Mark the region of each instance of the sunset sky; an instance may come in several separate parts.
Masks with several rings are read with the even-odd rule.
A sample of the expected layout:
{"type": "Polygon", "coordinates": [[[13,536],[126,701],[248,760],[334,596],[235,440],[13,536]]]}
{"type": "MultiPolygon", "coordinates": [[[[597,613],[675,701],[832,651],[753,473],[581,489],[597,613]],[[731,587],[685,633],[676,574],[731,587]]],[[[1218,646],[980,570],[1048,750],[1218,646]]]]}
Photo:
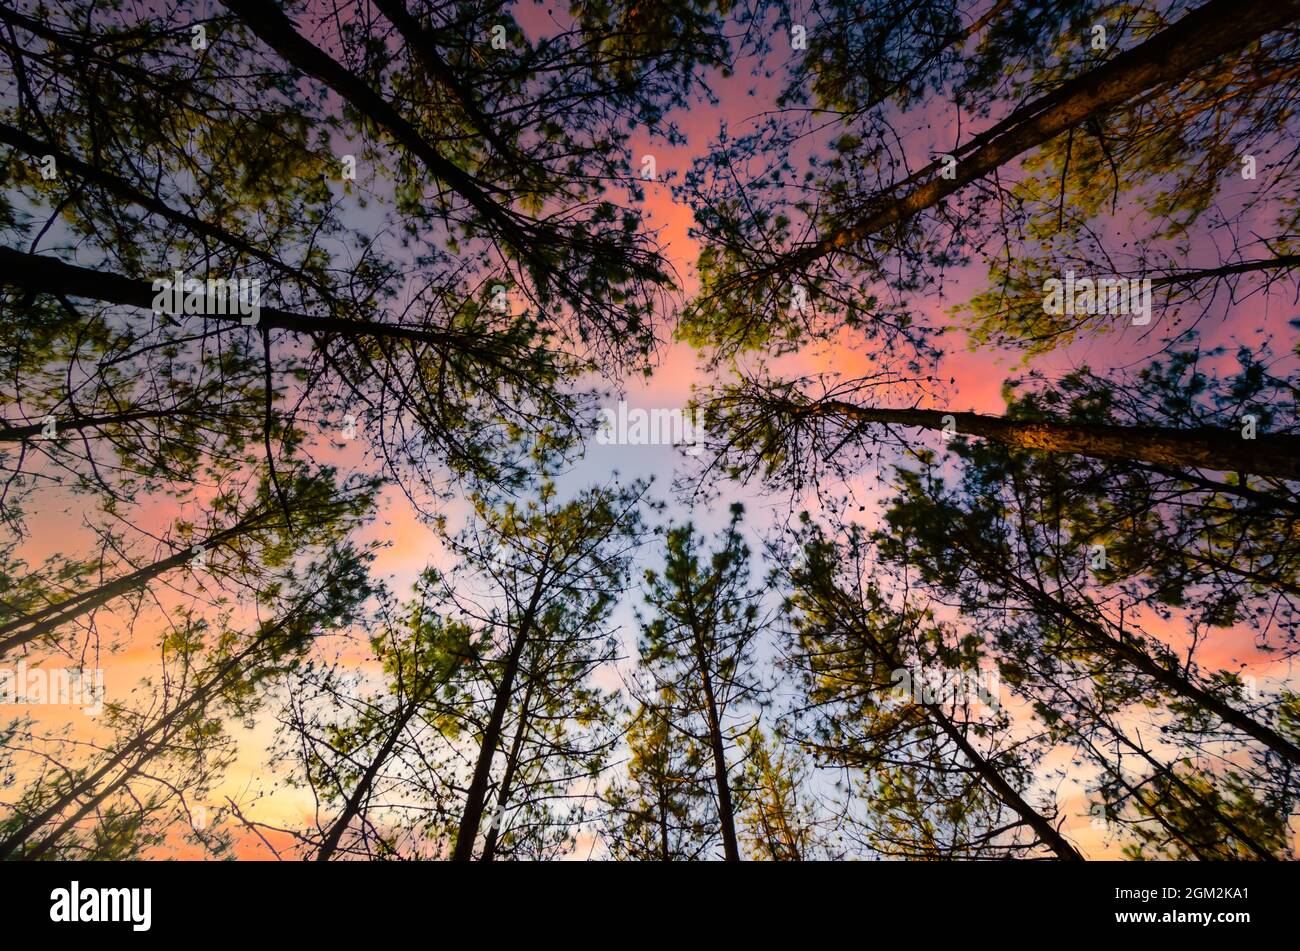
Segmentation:
{"type": "MultiPolygon", "coordinates": [[[[969,264],[947,268],[939,292],[928,291],[907,301],[916,322],[950,329],[941,340],[946,351],[926,408],[999,414],[1006,410],[1005,381],[1032,368],[1052,378],[1083,365],[1099,371],[1142,366],[1195,319],[1195,314],[1157,312],[1150,326],[1137,328],[1120,319],[1110,333],[1088,335],[1024,365],[1024,353],[968,344],[955,309],[988,286],[987,264],[977,254],[969,264]]],[[[782,26],[772,22],[773,52],[765,61],[746,60],[727,78],[712,72],[707,79],[716,104],[698,95],[692,105],[669,116],[687,139],[676,148],[640,129],[632,133],[627,156],[633,168],[652,155],[662,181],[646,182],[646,215],[678,277],[675,300],[683,306],[699,287],[695,267],[700,248],[689,203],[674,191],[692,162],[706,155],[724,129],[733,138],[749,131],[776,106],[790,49],[782,26]]],[[[799,509],[817,506],[813,496],[796,499],[755,486],[715,485],[716,498],[693,505],[673,491],[674,480],[698,472],[699,461],[670,446],[597,445],[593,440],[558,480],[562,495],[605,481],[653,477],[656,497],[668,503],[660,523],[691,521],[711,534],[726,524],[731,503],[744,502],[756,583],[763,580],[762,541],[799,509]]],[[[234,801],[245,818],[262,824],[264,840],[247,829],[237,832],[237,857],[273,859],[267,843],[292,855],[292,837],[275,829],[300,829],[317,821],[309,792],[288,788],[267,757],[275,741],[277,703],[265,704],[252,725],[229,724],[238,741],[238,758],[207,799],[213,813],[234,801]]],[[[358,540],[381,542],[373,568],[400,600],[406,598],[424,568],[450,563],[436,531],[421,520],[398,488],[386,487],[377,517],[360,531],[358,540]]],[[[1280,360],[1294,362],[1295,284],[1282,281],[1269,292],[1250,294],[1234,304],[1221,295],[1212,311],[1195,325],[1202,347],[1252,347],[1270,339],[1280,360]]],[[[716,379],[702,355],[673,337],[673,312],[659,315],[660,347],[652,375],[618,380],[621,391],[610,391],[611,380],[591,379],[604,407],[625,399],[631,408],[682,409],[700,386],[716,379]]],[[[104,667],[109,701],[127,702],[144,678],[156,678],[166,615],[194,601],[194,586],[158,587],[128,645],[85,658],[86,667],[104,667]]],[[[45,492],[26,518],[31,532],[17,552],[31,566],[53,555],[93,552],[93,527],[102,516],[91,497],[45,492]]],[[[1002,117],[964,114],[952,103],[937,97],[896,117],[911,164],[920,168],[949,142],[964,141],[1002,117]]],[[[1266,686],[1297,683],[1291,661],[1260,651],[1255,632],[1241,625],[1196,646],[1196,659],[1203,667],[1240,669],[1266,686]]],[[[881,355],[850,330],[831,341],[810,343],[772,363],[787,375],[837,374],[846,379],[871,373],[881,355]]],[[[1064,784],[1047,775],[1068,818],[1062,829],[1090,859],[1115,855],[1119,846],[1087,816],[1087,774],[1073,774],[1064,784]]],[[[180,516],[202,522],[205,499],[199,494],[182,504],[161,495],[126,515],[131,537],[163,539],[180,516]]],[[[72,738],[93,742],[101,735],[96,719],[66,706],[27,707],[36,722],[51,730],[66,724],[72,738]]],[[[370,469],[375,459],[364,430],[353,444],[331,445],[338,435],[327,431],[316,436],[314,458],[370,469]]],[[[1223,260],[1220,234],[1202,227],[1177,252],[1183,266],[1212,266],[1223,260]]],[[[1139,616],[1143,630],[1187,650],[1187,626],[1176,616],[1166,622],[1148,611],[1139,616]]],[[[364,639],[328,645],[375,682],[382,682],[364,639]]],[[[873,469],[848,487],[863,504],[862,519],[874,526],[880,497],[873,469]]],[[[633,591],[615,611],[627,657],[635,657],[637,592],[633,591]]],[[[542,35],[555,15],[546,3],[521,4],[516,19],[534,35],[542,35]]],[[[107,608],[97,614],[102,643],[107,648],[130,621],[107,608]]],[[[1104,222],[1117,245],[1129,231],[1133,212],[1123,201],[1104,222]]],[[[917,445],[945,451],[938,433],[913,429],[917,445]]],[[[468,506],[459,498],[442,507],[453,526],[465,518],[468,506]]],[[[1069,750],[1061,748],[1043,767],[1069,771],[1069,750]]],[[[605,669],[599,675],[603,685],[617,689],[625,670],[605,669]]],[[[635,573],[655,565],[661,556],[648,546],[635,573]]],[[[776,678],[774,707],[765,716],[780,717],[783,684],[776,678]]],[[[587,857],[595,843],[584,833],[573,857],[587,857]]],[[[1226,215],[1232,210],[1233,188],[1222,195],[1226,215]]],[[[173,855],[199,855],[178,841],[173,855]]],[[[766,357],[755,353],[741,359],[756,367],[766,357]]],[[[1150,729],[1151,721],[1133,720],[1139,734],[1150,729]]],[[[245,604],[235,617],[252,618],[245,604]]],[[[155,556],[172,550],[159,542],[155,556]]],[[[20,712],[7,705],[0,717],[20,712]]],[[[1002,172],[1014,176],[1018,162],[1002,172]]],[[[1241,182],[1242,199],[1251,183],[1241,182]]]]}

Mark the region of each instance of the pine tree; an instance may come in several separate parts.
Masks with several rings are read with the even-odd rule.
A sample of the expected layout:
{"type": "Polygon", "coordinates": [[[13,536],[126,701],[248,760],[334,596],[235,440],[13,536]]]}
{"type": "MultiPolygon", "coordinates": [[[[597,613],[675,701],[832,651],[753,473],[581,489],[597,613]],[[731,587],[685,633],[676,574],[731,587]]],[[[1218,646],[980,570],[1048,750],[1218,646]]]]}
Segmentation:
{"type": "Polygon", "coordinates": [[[749,550],[739,530],[744,507],[732,505],[730,525],[722,532],[716,551],[701,550],[694,527],[689,524],[667,530],[663,571],[647,570],[645,599],[650,612],[641,622],[640,662],[652,694],[640,699],[652,716],[664,720],[668,728],[707,748],[711,761],[714,794],[725,860],[740,861],[737,819],[740,809],[734,786],[738,762],[733,762],[752,726],[745,715],[765,698],[754,668],[756,643],[766,626],[760,592],[749,587],[749,550]]]}

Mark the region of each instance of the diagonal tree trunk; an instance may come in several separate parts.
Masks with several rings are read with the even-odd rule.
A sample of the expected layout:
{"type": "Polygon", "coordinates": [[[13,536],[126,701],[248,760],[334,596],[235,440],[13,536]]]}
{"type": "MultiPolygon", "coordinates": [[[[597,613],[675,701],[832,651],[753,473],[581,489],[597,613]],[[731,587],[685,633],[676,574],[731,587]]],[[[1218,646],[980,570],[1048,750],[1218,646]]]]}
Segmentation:
{"type": "Polygon", "coordinates": [[[64,819],[61,823],[41,840],[21,855],[23,861],[35,861],[40,859],[77,825],[87,815],[107,798],[131,781],[166,743],[165,737],[151,749],[143,752],[132,763],[64,819]]]}
{"type": "Polygon", "coordinates": [[[506,766],[496,798],[493,820],[490,825],[482,851],[481,860],[486,862],[494,860],[505,810],[509,802],[524,740],[529,726],[529,718],[535,680],[531,678],[522,702],[519,721],[506,762],[506,766]]]}
{"type": "MultiPolygon", "coordinates": [[[[79,297],[106,303],[152,309],[155,296],[151,281],[134,279],[118,274],[70,264],[46,255],[32,254],[0,246],[0,284],[18,287],[33,293],[79,297]]],[[[346,336],[404,339],[479,355],[486,361],[496,353],[491,335],[462,333],[323,315],[302,314],[262,305],[258,326],[305,334],[334,333],[346,336]]],[[[238,323],[242,321],[241,315],[204,314],[201,319],[238,323]]]]}
{"type": "Polygon", "coordinates": [[[509,706],[524,649],[532,635],[536,622],[537,612],[547,580],[549,555],[538,572],[529,602],[522,616],[505,662],[501,678],[496,688],[493,706],[483,736],[458,830],[452,857],[454,861],[469,861],[472,857],[474,844],[481,822],[493,760],[500,742],[501,729],[509,706]]]}
{"type": "MultiPolygon", "coordinates": [[[[392,724],[379,751],[374,756],[362,775],[344,807],[336,818],[315,857],[316,861],[328,861],[336,851],[344,833],[351,822],[362,810],[363,805],[369,795],[379,771],[388,760],[399,739],[407,726],[432,695],[429,683],[433,678],[429,679],[408,701],[407,705],[392,724]]],[[[448,683],[459,667],[467,658],[463,655],[457,655],[445,674],[433,685],[433,689],[440,689],[448,683]]]]}
{"type": "Polygon", "coordinates": [[[423,24],[407,9],[406,0],[375,0],[375,5],[400,33],[408,49],[431,75],[454,95],[479,133],[504,157],[520,163],[529,161],[528,157],[502,139],[492,119],[484,114],[473,91],[467,87],[438,52],[438,36],[423,24]]]}
{"type": "Polygon", "coordinates": [[[889,424],[943,431],[950,416],[958,433],[978,436],[1020,449],[1074,454],[1103,459],[1140,462],[1173,468],[1202,467],[1227,472],[1242,472],[1300,481],[1300,436],[1259,434],[1255,439],[1245,439],[1237,430],[1208,427],[1180,428],[1067,423],[1054,420],[1025,420],[967,412],[869,407],[838,400],[823,400],[805,404],[777,403],[772,408],[797,418],[838,417],[865,424],[889,424]]]}
{"type": "Polygon", "coordinates": [[[12,650],[41,637],[114,599],[144,587],[152,580],[191,561],[194,557],[196,547],[207,549],[264,528],[275,513],[268,508],[245,517],[240,523],[209,536],[201,545],[186,549],[122,576],[99,587],[45,607],[0,626],[0,658],[12,650]]]}
{"type": "Polygon", "coordinates": [[[283,262],[273,254],[218,226],[171,207],[160,199],[140,190],[129,182],[98,167],[90,165],[58,147],[39,140],[18,128],[0,122],[0,141],[33,155],[55,155],[59,169],[184,228],[196,236],[206,237],[264,262],[278,270],[300,279],[304,276],[301,271],[283,262]]]}
{"type": "MultiPolygon", "coordinates": [[[[175,407],[162,409],[129,411],[113,414],[91,415],[74,415],[58,421],[58,432],[77,431],[122,425],[140,421],[176,418],[194,413],[175,407]]],[[[0,442],[21,442],[41,435],[46,425],[42,422],[13,426],[0,424],[0,442]]]]}
{"type": "MultiPolygon", "coordinates": [[[[1122,745],[1148,763],[1156,773],[1165,777],[1220,822],[1262,861],[1278,861],[1277,857],[1214,802],[1203,793],[1190,785],[1170,766],[1155,758],[1141,743],[1134,740],[1108,717],[1084,701],[1077,698],[1070,698],[1090,716],[1099,723],[1122,745]]],[[[1195,854],[1201,857],[1197,848],[1182,832],[1174,827],[1160,814],[1159,810],[1152,808],[1160,823],[1172,837],[1179,839],[1195,854]]],[[[1112,774],[1121,780],[1130,794],[1141,802],[1140,793],[1122,777],[1120,767],[1112,768],[1112,774]]],[[[1087,742],[1079,729],[1071,729],[1083,742],[1087,742]]],[[[1108,761],[1104,755],[1099,754],[1097,758],[1108,761]]]]}
{"type": "Polygon", "coordinates": [[[398,740],[408,724],[420,707],[420,703],[412,699],[403,712],[392,725],[380,749],[371,760],[344,806],[332,825],[315,857],[316,861],[328,861],[336,851],[343,836],[351,822],[360,812],[363,804],[368,796],[379,771],[387,761],[398,740]]]}
{"type": "Polygon", "coordinates": [[[949,536],[955,546],[966,552],[986,577],[996,578],[1018,593],[1043,614],[1062,619],[1100,653],[1130,666],[1172,692],[1189,700],[1292,763],[1300,766],[1300,749],[1276,731],[1196,684],[1177,670],[1160,663],[1138,644],[1122,637],[1114,637],[1098,622],[1085,616],[1072,605],[1054,596],[1008,567],[1002,555],[989,549],[981,539],[973,539],[966,531],[954,530],[949,536]]]}
{"type": "Polygon", "coordinates": [[[1059,858],[1069,861],[1082,861],[1083,857],[1061,834],[1051,822],[1031,806],[1001,774],[998,770],[971,745],[957,725],[936,705],[925,705],[926,714],[958,747],[980,777],[1002,802],[1012,809],[1059,858]]]}
{"type": "Polygon", "coordinates": [[[469,203],[499,234],[502,239],[516,247],[525,258],[534,259],[533,248],[522,237],[527,231],[526,222],[491,196],[492,188],[468,174],[442,155],[427,139],[386,100],[362,79],[298,33],[294,24],[278,7],[255,0],[222,0],[223,4],[265,43],[291,65],[328,86],[393,136],[396,141],[422,160],[429,170],[469,203]]]}
{"type": "Polygon", "coordinates": [[[791,252],[783,259],[787,269],[798,269],[840,249],[850,248],[885,229],[904,222],[1021,155],[1092,117],[1110,111],[1153,87],[1181,80],[1222,56],[1240,49],[1300,19],[1300,0],[1211,0],[1138,46],[1069,81],[1051,93],[1024,106],[961,149],[954,179],[940,178],[938,161],[866,201],[864,211],[830,237],[791,252]]]}
{"type": "MultiPolygon", "coordinates": [[[[966,736],[938,704],[917,704],[925,717],[951,739],[986,785],[998,799],[1019,816],[1022,822],[1034,831],[1042,843],[1050,848],[1059,858],[1069,861],[1082,861],[1083,857],[1061,834],[1046,816],[1034,809],[1006,779],[994,764],[986,758],[967,740],[966,736]]],[[[898,654],[879,641],[871,631],[857,623],[854,606],[846,596],[837,590],[836,595],[847,615],[859,629],[858,634],[862,642],[876,658],[895,670],[907,668],[898,654]]]]}
{"type": "Polygon", "coordinates": [[[1152,278],[1151,282],[1153,286],[1159,286],[1189,284],[1242,274],[1263,271],[1287,271],[1300,267],[1300,254],[1281,254],[1271,258],[1237,261],[1211,268],[1187,269],[1174,271],[1152,278]]]}
{"type": "Polygon", "coordinates": [[[133,769],[157,754],[163,746],[154,739],[167,732],[192,711],[202,706],[229,682],[257,652],[266,647],[272,638],[293,620],[293,614],[287,614],[273,625],[262,630],[245,648],[222,663],[214,673],[169,712],[161,716],[89,774],[73,782],[65,792],[0,842],[0,860],[8,858],[38,831],[83,796],[93,792],[119,765],[134,757],[140,757],[133,769]]]}

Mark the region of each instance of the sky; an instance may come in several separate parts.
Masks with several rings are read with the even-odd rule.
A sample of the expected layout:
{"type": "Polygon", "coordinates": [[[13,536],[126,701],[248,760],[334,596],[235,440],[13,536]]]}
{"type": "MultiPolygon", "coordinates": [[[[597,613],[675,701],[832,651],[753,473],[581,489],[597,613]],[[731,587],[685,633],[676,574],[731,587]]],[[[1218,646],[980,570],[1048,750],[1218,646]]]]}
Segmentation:
{"type": "MultiPolygon", "coordinates": [[[[680,280],[679,301],[687,300],[696,288],[695,261],[699,250],[690,209],[672,193],[692,160],[704,155],[724,125],[733,135],[743,133],[774,101],[779,84],[741,67],[729,79],[714,75],[708,80],[717,103],[700,100],[670,116],[685,135],[685,144],[673,148],[638,131],[629,143],[632,163],[652,154],[662,181],[646,183],[646,222],[657,234],[680,280]]],[[[624,479],[654,477],[657,495],[669,502],[664,521],[691,521],[708,532],[723,526],[732,501],[745,502],[751,548],[759,552],[762,539],[791,509],[788,498],[765,495],[757,486],[722,486],[712,505],[690,507],[670,492],[675,476],[691,471],[695,462],[672,446],[591,445],[559,481],[562,493],[609,480],[616,471],[624,479]]],[[[272,826],[296,827],[311,821],[311,803],[306,794],[286,788],[265,762],[275,727],[270,704],[249,729],[235,726],[240,755],[210,799],[215,810],[232,797],[247,817],[272,826]]],[[[426,566],[447,560],[435,533],[419,521],[396,489],[385,492],[378,518],[360,532],[361,539],[383,542],[374,566],[396,593],[405,595],[426,566]]],[[[938,375],[949,380],[941,408],[997,414],[1005,410],[1002,388],[1006,379],[1020,370],[1021,354],[984,347],[971,349],[955,330],[938,375]]],[[[685,407],[695,387],[711,379],[698,354],[671,339],[671,315],[664,315],[662,344],[652,375],[621,380],[622,392],[601,402],[607,406],[620,396],[633,408],[678,409],[685,407]]],[[[1295,301],[1281,292],[1253,297],[1201,326],[1205,345],[1248,343],[1272,334],[1284,350],[1292,334],[1287,322],[1296,314],[1295,301]]],[[[1085,363],[1097,369],[1138,365],[1160,348],[1161,315],[1145,334],[1138,327],[1086,338],[1033,364],[1052,375],[1085,363]]],[[[973,134],[991,122],[961,115],[952,104],[936,98],[906,118],[915,133],[905,138],[911,158],[923,165],[940,141],[973,134]]],[[[68,538],[86,538],[84,500],[69,498],[64,506],[45,506],[31,519],[34,534],[23,550],[30,563],[67,548],[68,538]]],[[[156,671],[157,629],[141,628],[131,646],[102,661],[110,698],[126,695],[142,677],[156,671]]],[[[805,373],[836,372],[849,377],[869,370],[874,355],[851,339],[808,347],[784,359],[782,365],[805,373]]],[[[1249,630],[1236,630],[1199,649],[1201,662],[1233,667],[1243,662],[1260,678],[1292,678],[1289,665],[1258,653],[1249,630]]],[[[985,269],[977,262],[948,270],[942,295],[917,302],[919,322],[956,327],[951,308],[985,286],[985,269]]],[[[1112,847],[1082,813],[1082,787],[1060,792],[1075,813],[1065,830],[1091,857],[1112,854],[1112,847]]],[[[66,707],[48,707],[31,710],[43,725],[67,724],[76,736],[95,737],[96,720],[66,707]]],[[[626,598],[616,612],[629,656],[635,645],[634,597],[626,598]]],[[[247,859],[271,857],[263,841],[241,834],[236,854],[247,859]]],[[[1149,618],[1147,630],[1176,644],[1184,637],[1181,627],[1149,618]]],[[[1218,263],[1217,251],[1202,240],[1193,243],[1189,263],[1218,263]]],[[[528,29],[543,29],[547,7],[539,3],[520,19],[528,29]]],[[[150,514],[159,529],[178,513],[162,506],[150,514]]],[[[1130,227],[1122,210],[1107,223],[1120,236],[1130,227]]],[[[941,449],[938,434],[916,435],[917,442],[941,449]]],[[[286,846],[289,837],[267,830],[265,836],[276,847],[286,846]]],[[[637,569],[654,566],[657,555],[648,549],[637,569]]],[[[591,844],[585,837],[576,852],[584,855],[591,844]]],[[[612,687],[619,672],[602,673],[612,687]]],[[[755,559],[755,584],[764,573],[755,559]]]]}

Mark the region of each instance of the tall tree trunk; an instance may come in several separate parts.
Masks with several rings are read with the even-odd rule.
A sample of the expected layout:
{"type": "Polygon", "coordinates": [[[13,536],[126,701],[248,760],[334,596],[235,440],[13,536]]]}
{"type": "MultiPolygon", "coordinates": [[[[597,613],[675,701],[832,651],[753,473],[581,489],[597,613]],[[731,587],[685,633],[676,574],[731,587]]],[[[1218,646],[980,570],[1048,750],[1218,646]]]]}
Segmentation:
{"type": "Polygon", "coordinates": [[[725,750],[717,704],[700,622],[696,616],[692,600],[693,595],[688,584],[684,592],[686,600],[690,606],[690,619],[693,647],[706,705],[706,716],[709,733],[709,744],[712,755],[725,859],[729,861],[740,861],[734,819],[734,813],[726,761],[725,750]]]}
{"type": "Polygon", "coordinates": [[[481,821],[492,765],[500,740],[500,734],[511,696],[525,646],[531,636],[539,603],[545,587],[549,557],[549,552],[539,569],[533,591],[514,638],[496,692],[493,706],[484,733],[459,826],[452,858],[456,861],[470,861],[481,821]]]}
{"type": "Polygon", "coordinates": [[[510,797],[516,772],[529,722],[529,712],[536,680],[531,678],[521,705],[519,721],[507,758],[505,770],[498,790],[493,817],[485,841],[480,861],[492,861],[495,856],[501,826],[510,797]]]}
{"type": "Polygon", "coordinates": [[[123,762],[139,752],[145,762],[159,752],[161,744],[151,742],[159,734],[167,731],[192,710],[209,700],[258,651],[265,647],[272,637],[288,624],[293,615],[288,614],[262,632],[245,648],[222,663],[214,674],[173,709],[156,720],[87,776],[73,782],[67,791],[0,842],[0,860],[7,858],[38,830],[59,815],[79,798],[95,789],[104,778],[123,762]]]}
{"type": "Polygon", "coordinates": [[[667,811],[668,797],[661,780],[658,791],[658,824],[660,836],[661,861],[668,862],[672,860],[670,845],[667,811]]]}
{"type": "MultiPolygon", "coordinates": [[[[76,266],[46,255],[28,253],[0,246],[0,285],[18,287],[33,293],[68,296],[151,310],[156,295],[151,281],[135,279],[111,272],[76,266]]],[[[473,336],[463,333],[331,316],[296,313],[262,305],[257,326],[304,334],[338,334],[343,336],[406,339],[483,356],[484,361],[493,351],[492,340],[480,333],[473,336]]],[[[244,318],[238,314],[204,314],[199,319],[239,324],[244,318]]]]}
{"type": "Polygon", "coordinates": [[[420,707],[418,700],[411,698],[405,710],[393,725],[380,749],[371,760],[339,815],[336,818],[315,857],[317,861],[328,861],[336,851],[344,833],[361,808],[370,792],[378,772],[387,761],[397,741],[420,707]]]}
{"type": "Polygon", "coordinates": [[[980,539],[973,539],[966,533],[954,531],[949,537],[981,566],[986,576],[997,578],[1019,593],[1044,614],[1064,620],[1100,653],[1122,662],[1141,672],[1172,692],[1189,700],[1296,765],[1300,765],[1300,748],[1263,723],[1230,705],[1177,671],[1160,663],[1137,644],[1121,637],[1113,637],[1102,625],[1080,613],[1074,606],[1053,596],[1006,565],[1000,553],[990,550],[980,539]]]}
{"type": "MultiPolygon", "coordinates": [[[[0,626],[0,658],[12,650],[52,632],[62,625],[103,605],[114,599],[147,586],[150,581],[194,559],[195,548],[191,547],[132,572],[92,590],[50,605],[0,626]]],[[[231,527],[216,533],[203,541],[201,547],[207,549],[264,528],[275,512],[269,509],[263,509],[231,527]]]]}
{"type": "Polygon", "coordinates": [[[1030,805],[1001,774],[998,770],[971,745],[962,732],[942,710],[938,705],[923,705],[927,715],[955,743],[983,781],[1005,805],[1014,811],[1059,858],[1070,861],[1082,861],[1083,857],[1077,851],[1048,820],[1030,805]]]}
{"type": "Polygon", "coordinates": [[[683,601],[687,607],[693,648],[706,706],[705,710],[712,756],[725,860],[738,862],[740,858],[734,820],[734,812],[729,781],[720,719],[704,639],[703,623],[697,615],[694,601],[695,595],[689,580],[683,580],[683,601]]]}
{"type": "Polygon", "coordinates": [[[862,423],[889,424],[943,431],[950,416],[958,434],[979,436],[1016,448],[1077,455],[1112,460],[1141,462],[1164,467],[1202,467],[1228,472],[1242,472],[1300,481],[1300,436],[1259,434],[1255,439],[1244,439],[1238,430],[1213,427],[1180,428],[1067,423],[1054,420],[1025,420],[967,412],[869,407],[838,400],[824,400],[801,404],[783,401],[773,407],[797,417],[841,417],[862,423]]]}
{"type": "Polygon", "coordinates": [[[1153,37],[1023,107],[961,149],[954,179],[941,178],[939,161],[866,201],[866,210],[855,222],[835,231],[835,236],[791,252],[785,260],[796,269],[840,249],[851,247],[889,227],[904,222],[1032,148],[1045,143],[1093,116],[1101,115],[1156,86],[1181,80],[1224,55],[1236,51],[1300,18],[1300,0],[1211,0],[1153,37]]]}

